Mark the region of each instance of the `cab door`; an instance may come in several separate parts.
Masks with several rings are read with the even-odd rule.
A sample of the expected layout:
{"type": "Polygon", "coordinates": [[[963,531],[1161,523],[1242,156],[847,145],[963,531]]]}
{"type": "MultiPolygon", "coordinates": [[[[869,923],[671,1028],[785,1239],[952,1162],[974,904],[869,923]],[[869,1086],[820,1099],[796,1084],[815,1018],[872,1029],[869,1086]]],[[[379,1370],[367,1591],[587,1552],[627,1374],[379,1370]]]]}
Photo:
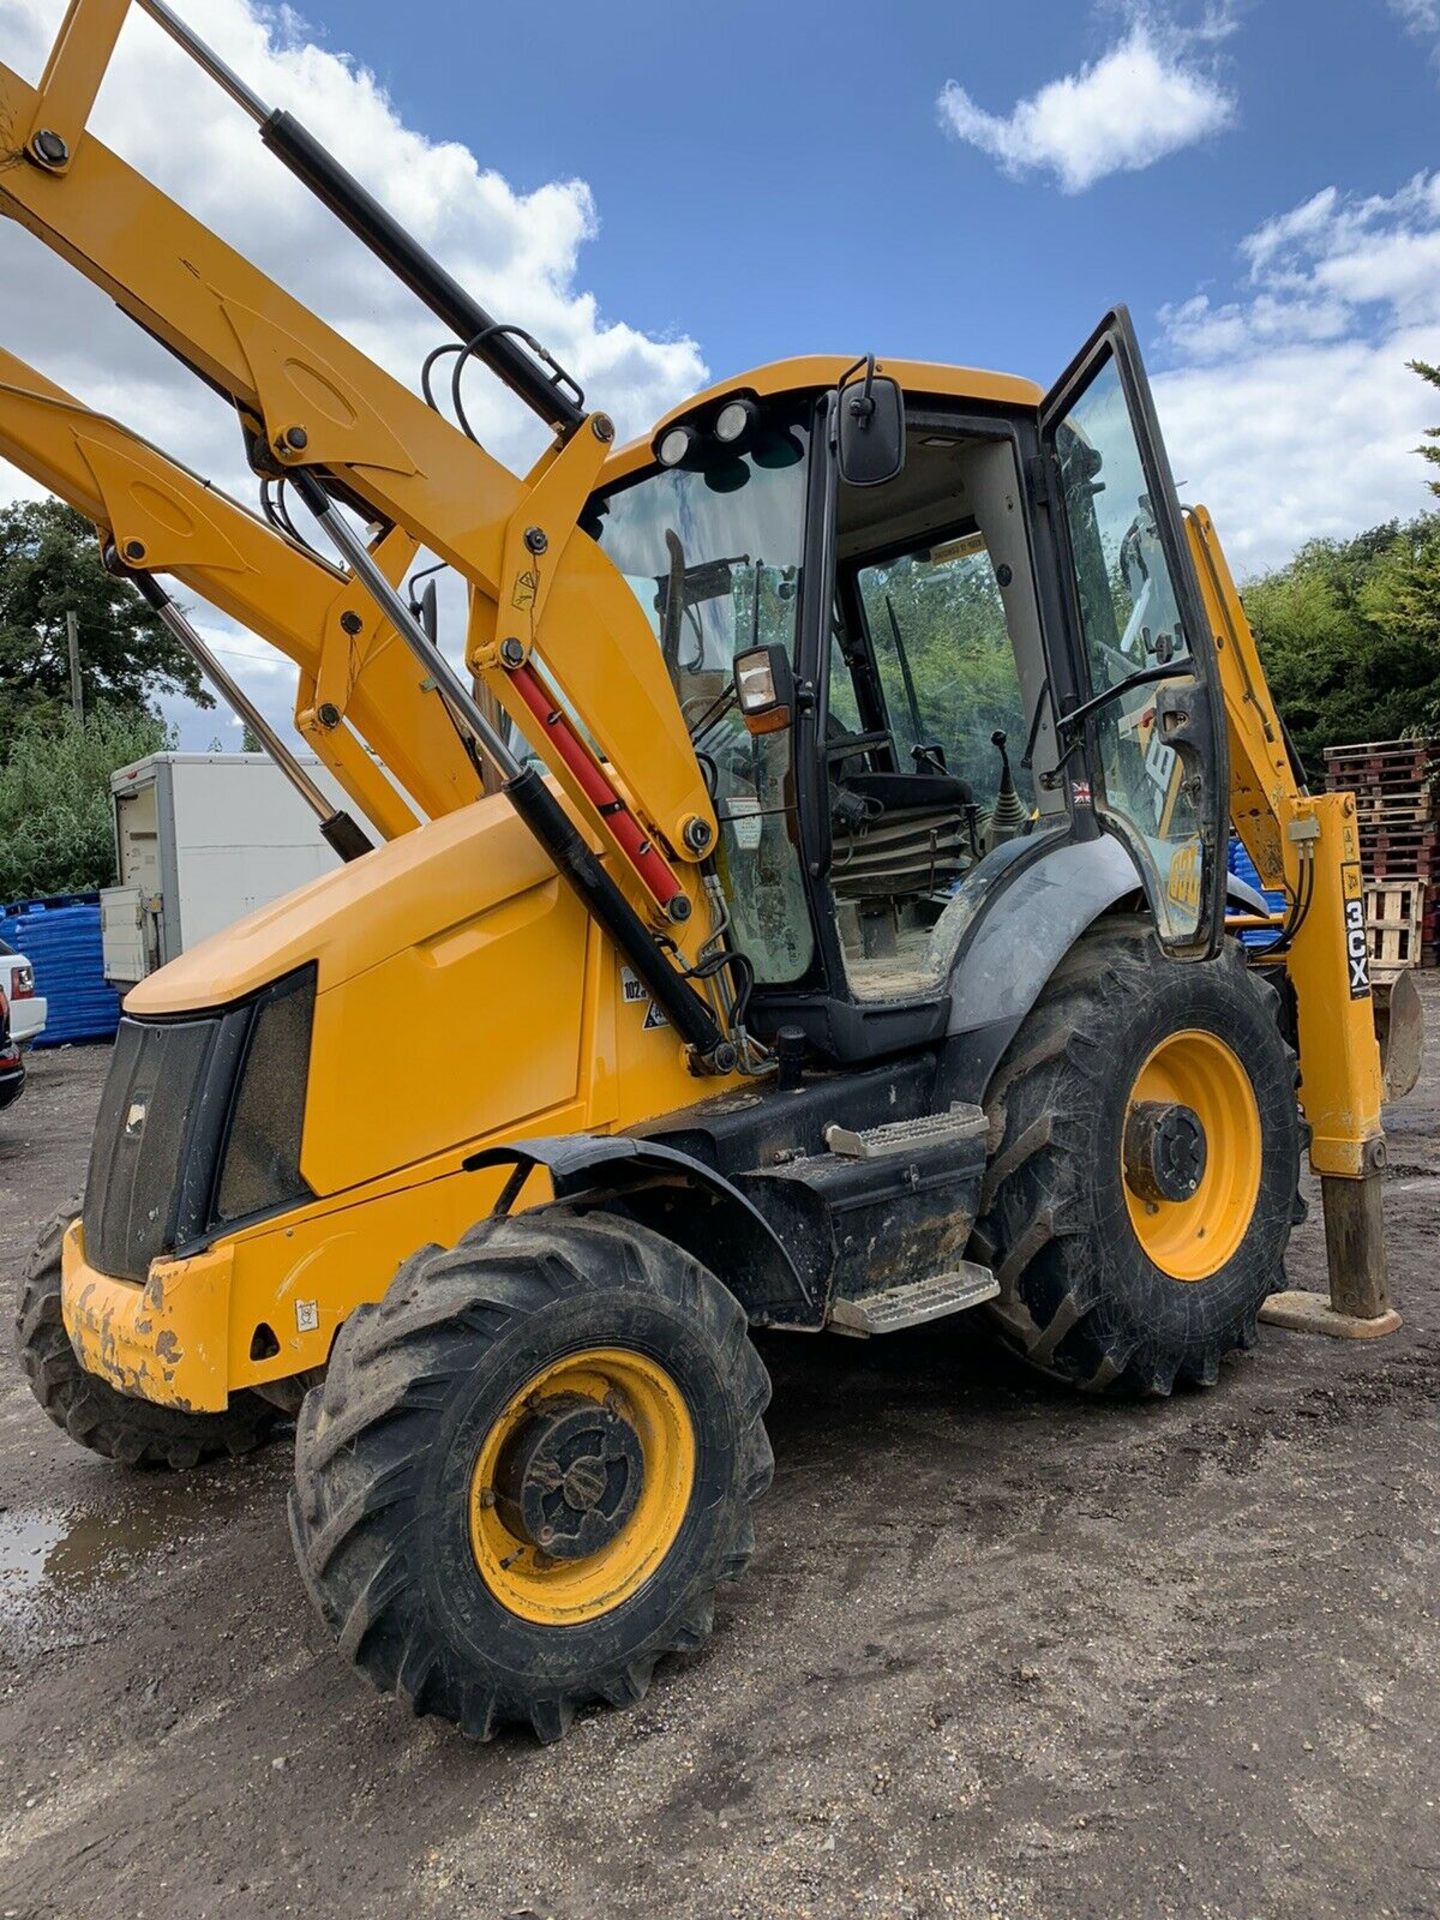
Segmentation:
{"type": "Polygon", "coordinates": [[[1086,692],[1071,721],[1062,715],[1061,730],[1083,735],[1094,808],[1136,857],[1162,945],[1176,958],[1206,958],[1218,950],[1223,930],[1228,783],[1223,703],[1210,633],[1186,546],[1173,482],[1129,314],[1121,307],[1109,314],[1042,404],[1040,421],[1047,489],[1058,531],[1062,587],[1078,659],[1077,682],[1086,692]]]}

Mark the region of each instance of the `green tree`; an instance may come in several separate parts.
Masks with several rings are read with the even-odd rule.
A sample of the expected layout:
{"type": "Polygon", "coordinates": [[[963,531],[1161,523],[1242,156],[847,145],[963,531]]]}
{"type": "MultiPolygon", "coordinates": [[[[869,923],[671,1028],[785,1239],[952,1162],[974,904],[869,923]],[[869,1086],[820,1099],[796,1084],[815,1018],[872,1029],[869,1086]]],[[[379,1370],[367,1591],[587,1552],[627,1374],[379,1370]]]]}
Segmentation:
{"type": "Polygon", "coordinates": [[[111,884],[115,878],[110,776],[115,769],[174,744],[172,733],[158,717],[141,709],[98,706],[79,721],[63,710],[56,720],[32,714],[12,734],[0,764],[0,904],[61,893],[90,891],[111,884]]]}
{"type": "Polygon", "coordinates": [[[1440,512],[1422,517],[1399,529],[1394,540],[1380,553],[1360,585],[1357,598],[1371,624],[1414,649],[1418,660],[1427,661],[1435,671],[1440,660],[1440,512]]]}
{"type": "MultiPolygon", "coordinates": [[[[1431,385],[1440,388],[1440,368],[1422,361],[1416,360],[1407,363],[1410,369],[1431,385]]],[[[1426,461],[1440,465],[1440,444],[1422,447],[1417,450],[1426,461]]],[[[1423,430],[1427,439],[1440,442],[1440,426],[1423,430]]],[[[1428,482],[1432,492],[1440,496],[1440,479],[1434,479],[1428,482]]]]}
{"type": "Polygon", "coordinates": [[[1402,524],[1390,522],[1345,541],[1310,541],[1288,563],[1248,583],[1243,597],[1274,697],[1303,757],[1318,774],[1321,747],[1397,737],[1440,717],[1440,512],[1402,524]]]}
{"type": "Polygon", "coordinates": [[[91,524],[66,504],[50,499],[0,506],[0,750],[27,717],[54,724],[71,697],[65,614],[77,614],[83,699],[86,710],[112,708],[151,713],[157,693],[185,694],[202,706],[214,705],[191,658],[170,635],[134,587],[105,571],[91,524]]]}

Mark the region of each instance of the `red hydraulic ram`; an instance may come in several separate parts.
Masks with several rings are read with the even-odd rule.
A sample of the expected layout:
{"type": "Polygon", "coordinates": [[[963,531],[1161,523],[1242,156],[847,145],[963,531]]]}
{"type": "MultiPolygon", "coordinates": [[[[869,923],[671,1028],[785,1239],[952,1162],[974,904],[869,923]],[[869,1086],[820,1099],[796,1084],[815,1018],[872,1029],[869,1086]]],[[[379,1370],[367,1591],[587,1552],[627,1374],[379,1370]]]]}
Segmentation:
{"type": "Polygon", "coordinates": [[[671,920],[686,917],[690,903],[665,860],[586,747],[569,720],[528,663],[509,670],[510,679],[529,708],[553,736],[559,754],[588,799],[603,819],[656,902],[671,920]],[[677,901],[685,904],[676,911],[677,901]]]}

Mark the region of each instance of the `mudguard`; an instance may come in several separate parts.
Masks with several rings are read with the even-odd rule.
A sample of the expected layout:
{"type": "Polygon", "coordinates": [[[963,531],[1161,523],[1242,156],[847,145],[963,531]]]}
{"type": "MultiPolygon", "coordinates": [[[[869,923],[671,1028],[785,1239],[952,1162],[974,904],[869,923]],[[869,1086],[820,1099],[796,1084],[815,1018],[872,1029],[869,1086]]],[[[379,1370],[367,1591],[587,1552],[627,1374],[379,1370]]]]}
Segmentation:
{"type": "Polygon", "coordinates": [[[533,1138],[485,1149],[465,1160],[467,1170],[507,1165],[515,1169],[497,1204],[497,1212],[508,1211],[533,1167],[542,1166],[549,1173],[556,1203],[575,1201],[621,1213],[655,1230],[700,1259],[735,1296],[753,1323],[804,1327],[818,1324],[824,1307],[767,1219],[747,1196],[722,1175],[690,1155],[659,1143],[625,1136],[575,1135],[533,1138]]]}
{"type": "Polygon", "coordinates": [[[937,924],[932,940],[950,946],[950,1010],[945,1051],[945,1078],[948,1098],[981,1104],[995,1066],[1061,960],[1089,925],[1128,896],[1143,896],[1143,883],[1131,856],[1119,838],[1105,832],[1091,840],[1062,840],[1023,857],[1024,840],[997,850],[1012,856],[992,872],[968,900],[964,891],[937,924]]]}
{"type": "MultiPolygon", "coordinates": [[[[1077,939],[1096,919],[1130,896],[1143,895],[1143,883],[1131,855],[1118,837],[1104,832],[1094,840],[1058,842],[1035,853],[1033,843],[1021,840],[996,850],[1007,857],[968,886],[938,923],[932,940],[950,950],[950,1014],[945,1076],[950,1097],[981,1103],[992,1072],[1054,970],[1077,939]]],[[[1227,900],[1241,912],[1270,912],[1262,893],[1232,874],[1227,877],[1227,900]]]]}

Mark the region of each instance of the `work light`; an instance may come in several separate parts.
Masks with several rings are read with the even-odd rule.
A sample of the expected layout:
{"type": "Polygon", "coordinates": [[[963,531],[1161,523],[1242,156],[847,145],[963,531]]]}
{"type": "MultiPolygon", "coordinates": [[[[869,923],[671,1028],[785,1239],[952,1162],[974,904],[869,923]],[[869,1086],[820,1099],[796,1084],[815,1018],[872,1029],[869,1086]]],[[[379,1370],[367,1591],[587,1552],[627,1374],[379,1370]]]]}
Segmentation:
{"type": "Polygon", "coordinates": [[[723,444],[730,445],[736,443],[746,434],[756,415],[756,408],[753,402],[747,399],[738,399],[725,403],[714,421],[714,437],[723,444]]]}
{"type": "Polygon", "coordinates": [[[686,457],[695,441],[695,430],[687,425],[678,425],[670,428],[660,437],[656,449],[657,458],[662,465],[668,467],[678,466],[686,457]]]}

